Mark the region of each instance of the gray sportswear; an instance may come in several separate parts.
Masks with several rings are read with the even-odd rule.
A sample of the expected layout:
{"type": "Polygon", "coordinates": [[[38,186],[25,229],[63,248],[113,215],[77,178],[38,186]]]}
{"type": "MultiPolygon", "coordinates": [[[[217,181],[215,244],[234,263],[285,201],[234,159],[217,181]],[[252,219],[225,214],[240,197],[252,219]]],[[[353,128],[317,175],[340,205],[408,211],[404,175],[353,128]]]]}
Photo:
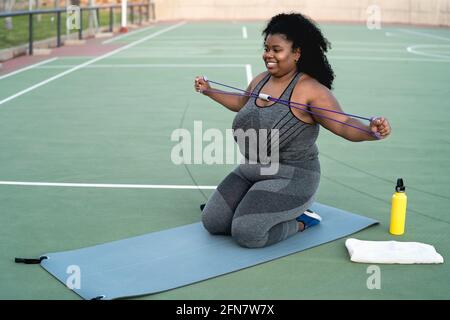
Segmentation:
{"type": "MultiPolygon", "coordinates": [[[[298,232],[298,223],[295,219],[304,212],[314,201],[314,197],[319,186],[320,174],[320,166],[318,158],[318,150],[315,142],[319,133],[319,124],[312,125],[304,122],[295,117],[290,108],[280,103],[275,103],[269,106],[263,107],[258,106],[255,98],[250,98],[243,108],[237,113],[233,123],[234,132],[240,129],[245,131],[251,129],[258,131],[266,128],[268,135],[258,135],[258,144],[262,142],[268,145],[268,153],[270,157],[273,143],[278,142],[278,169],[276,173],[268,175],[262,173],[261,169],[268,166],[264,161],[260,161],[259,157],[253,161],[249,161],[249,151],[253,146],[239,144],[240,149],[246,161],[235,168],[218,186],[207,202],[202,214],[202,221],[205,228],[212,234],[230,235],[242,246],[252,248],[267,246],[281,241],[298,232]],[[278,129],[279,134],[278,138],[270,135],[270,129],[278,129]]],[[[292,80],[279,99],[290,101],[293,90],[301,75],[299,72],[292,80]]],[[[254,92],[259,94],[270,77],[268,73],[255,87],[254,92]]]]}

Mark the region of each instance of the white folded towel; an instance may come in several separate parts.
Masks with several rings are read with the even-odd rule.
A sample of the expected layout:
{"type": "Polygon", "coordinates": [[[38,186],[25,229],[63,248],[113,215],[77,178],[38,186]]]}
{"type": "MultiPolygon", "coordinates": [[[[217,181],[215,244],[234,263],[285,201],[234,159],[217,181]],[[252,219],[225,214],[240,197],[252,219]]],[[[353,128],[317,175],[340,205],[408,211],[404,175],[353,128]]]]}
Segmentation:
{"type": "Polygon", "coordinates": [[[435,250],[434,246],[417,242],[380,241],[365,241],[351,238],[346,240],[345,244],[350,255],[351,261],[363,263],[398,264],[434,264],[443,263],[444,261],[443,257],[435,250]]]}

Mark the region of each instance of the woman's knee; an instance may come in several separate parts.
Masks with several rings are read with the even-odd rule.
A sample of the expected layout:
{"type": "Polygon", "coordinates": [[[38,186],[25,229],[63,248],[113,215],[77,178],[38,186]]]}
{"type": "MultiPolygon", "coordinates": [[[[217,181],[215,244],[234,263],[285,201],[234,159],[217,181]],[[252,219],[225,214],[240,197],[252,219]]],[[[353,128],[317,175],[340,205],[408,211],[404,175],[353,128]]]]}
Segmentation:
{"type": "Polygon", "coordinates": [[[231,221],[223,211],[222,213],[209,209],[207,205],[202,212],[201,220],[204,227],[208,232],[214,235],[224,234],[229,235],[231,231],[231,221]]]}
{"type": "Polygon", "coordinates": [[[252,223],[250,219],[245,219],[244,217],[240,217],[233,220],[231,228],[231,234],[233,238],[240,246],[248,248],[260,248],[266,246],[268,240],[268,236],[267,232],[263,232],[258,226],[252,223]]]}

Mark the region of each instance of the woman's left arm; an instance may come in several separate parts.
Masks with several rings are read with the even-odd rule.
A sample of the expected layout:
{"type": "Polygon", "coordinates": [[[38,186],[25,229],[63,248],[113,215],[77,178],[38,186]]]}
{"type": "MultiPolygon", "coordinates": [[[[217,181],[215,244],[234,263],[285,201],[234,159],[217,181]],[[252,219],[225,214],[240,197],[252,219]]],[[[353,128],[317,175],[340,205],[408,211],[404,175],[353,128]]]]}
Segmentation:
{"type": "MultiPolygon", "coordinates": [[[[371,132],[378,135],[380,139],[384,139],[390,134],[391,130],[390,125],[387,119],[383,117],[376,117],[371,120],[369,125],[364,124],[362,121],[345,115],[310,107],[310,111],[316,113],[312,115],[314,120],[330,131],[350,141],[356,142],[363,141],[378,140],[371,132]],[[350,126],[355,126],[365,130],[363,131],[356,129],[350,126]],[[334,121],[326,118],[338,120],[334,121]],[[340,123],[336,121],[344,122],[340,123]]],[[[339,112],[344,112],[340,106],[339,103],[330,90],[320,84],[316,83],[309,91],[312,95],[309,104],[316,107],[339,112]]]]}

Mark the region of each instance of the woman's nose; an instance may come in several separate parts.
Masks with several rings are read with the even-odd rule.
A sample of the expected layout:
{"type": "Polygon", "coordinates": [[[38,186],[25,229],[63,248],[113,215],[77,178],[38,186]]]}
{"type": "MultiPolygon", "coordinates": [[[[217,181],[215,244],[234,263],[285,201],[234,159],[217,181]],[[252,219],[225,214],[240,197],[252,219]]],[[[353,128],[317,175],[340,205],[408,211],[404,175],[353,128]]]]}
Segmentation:
{"type": "Polygon", "coordinates": [[[263,55],[263,59],[273,58],[273,56],[274,55],[270,54],[270,52],[264,52],[263,55]]]}

